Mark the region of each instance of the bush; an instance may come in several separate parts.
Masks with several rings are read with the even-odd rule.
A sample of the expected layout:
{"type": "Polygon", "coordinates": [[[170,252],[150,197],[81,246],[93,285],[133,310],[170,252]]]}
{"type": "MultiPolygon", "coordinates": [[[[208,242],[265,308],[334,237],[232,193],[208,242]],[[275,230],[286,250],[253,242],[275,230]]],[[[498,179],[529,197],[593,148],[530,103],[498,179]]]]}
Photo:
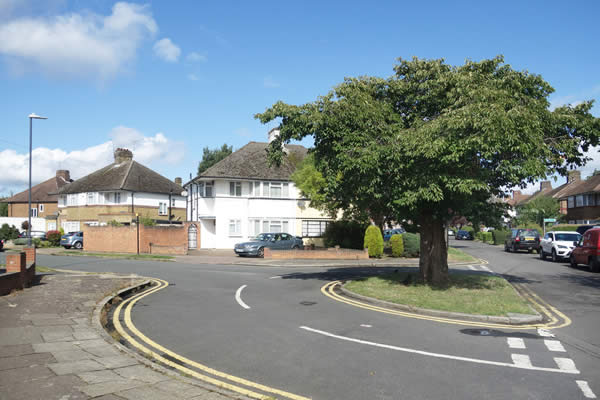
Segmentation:
{"type": "Polygon", "coordinates": [[[61,236],[65,235],[65,233],[64,228],[60,227],[59,230],[61,236]]]}
{"type": "Polygon", "coordinates": [[[493,242],[495,245],[504,244],[507,237],[511,235],[511,231],[503,230],[493,230],[492,233],[493,242]]]}
{"type": "MultiPolygon", "coordinates": [[[[13,242],[16,245],[24,245],[24,246],[28,245],[28,238],[20,238],[13,240],[13,242]]],[[[41,247],[42,240],[38,238],[32,238],[32,243],[35,248],[41,247]]]]}
{"type": "Polygon", "coordinates": [[[458,230],[461,230],[469,232],[474,232],[474,230],[473,226],[464,226],[458,230]]]}
{"type": "Polygon", "coordinates": [[[418,257],[420,253],[420,234],[406,233],[402,234],[404,249],[404,257],[418,257]]]}
{"type": "Polygon", "coordinates": [[[124,225],[123,224],[113,219],[113,220],[107,222],[107,225],[115,227],[119,227],[124,225]]]}
{"type": "Polygon", "coordinates": [[[485,243],[489,243],[493,241],[493,239],[492,232],[486,232],[480,231],[476,233],[475,234],[475,239],[479,240],[485,243]]]}
{"type": "Polygon", "coordinates": [[[404,246],[403,239],[401,234],[394,234],[396,235],[392,235],[389,241],[391,246],[392,254],[393,257],[400,257],[403,255],[404,251],[404,246]]]}
{"type": "Polygon", "coordinates": [[[139,222],[141,225],[148,226],[155,226],[156,224],[155,220],[148,216],[143,216],[139,218],[139,222]]]}
{"type": "Polygon", "coordinates": [[[23,221],[21,225],[21,229],[24,231],[28,231],[29,225],[28,221],[23,221]]]}
{"type": "Polygon", "coordinates": [[[0,228],[0,240],[12,240],[18,238],[19,232],[19,230],[14,226],[6,224],[3,224],[0,228]]]}
{"type": "Polygon", "coordinates": [[[576,231],[579,225],[565,224],[560,224],[548,228],[547,231],[576,231]]]}
{"type": "Polygon", "coordinates": [[[50,245],[54,247],[59,246],[61,237],[62,236],[59,231],[55,230],[51,230],[46,233],[47,242],[48,241],[50,245]]]}
{"type": "Polygon", "coordinates": [[[383,254],[383,237],[380,230],[378,226],[370,225],[366,230],[364,238],[364,248],[368,248],[369,257],[380,258],[383,254]]]}
{"type": "Polygon", "coordinates": [[[364,233],[367,226],[366,224],[350,221],[335,221],[329,223],[326,230],[323,235],[324,243],[325,247],[331,247],[340,246],[341,248],[356,249],[362,250],[364,243],[364,233]]]}

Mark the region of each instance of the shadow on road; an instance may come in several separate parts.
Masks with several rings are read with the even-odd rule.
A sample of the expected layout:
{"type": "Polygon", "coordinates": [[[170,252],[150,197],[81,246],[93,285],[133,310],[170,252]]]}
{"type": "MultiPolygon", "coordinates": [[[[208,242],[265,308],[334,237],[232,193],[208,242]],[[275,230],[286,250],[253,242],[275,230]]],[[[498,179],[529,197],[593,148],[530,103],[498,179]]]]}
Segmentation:
{"type": "Polygon", "coordinates": [[[542,339],[544,338],[536,334],[524,332],[516,332],[514,331],[506,332],[498,330],[488,329],[478,329],[468,328],[459,330],[460,332],[467,335],[476,336],[504,337],[513,337],[531,339],[542,339]]]}

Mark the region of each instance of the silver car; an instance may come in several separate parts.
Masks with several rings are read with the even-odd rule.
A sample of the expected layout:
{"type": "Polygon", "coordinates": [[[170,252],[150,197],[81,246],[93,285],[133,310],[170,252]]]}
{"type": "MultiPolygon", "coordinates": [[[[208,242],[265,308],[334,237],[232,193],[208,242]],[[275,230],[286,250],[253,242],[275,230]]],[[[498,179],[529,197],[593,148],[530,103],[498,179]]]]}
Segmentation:
{"type": "Polygon", "coordinates": [[[60,245],[68,249],[72,247],[79,249],[83,249],[83,232],[79,231],[80,232],[70,232],[62,236],[60,240],[60,245]]]}
{"type": "Polygon", "coordinates": [[[257,236],[255,240],[236,244],[233,251],[241,257],[249,255],[263,257],[264,255],[264,248],[270,248],[274,250],[295,249],[303,249],[303,244],[302,239],[286,233],[262,233],[257,236]]]}

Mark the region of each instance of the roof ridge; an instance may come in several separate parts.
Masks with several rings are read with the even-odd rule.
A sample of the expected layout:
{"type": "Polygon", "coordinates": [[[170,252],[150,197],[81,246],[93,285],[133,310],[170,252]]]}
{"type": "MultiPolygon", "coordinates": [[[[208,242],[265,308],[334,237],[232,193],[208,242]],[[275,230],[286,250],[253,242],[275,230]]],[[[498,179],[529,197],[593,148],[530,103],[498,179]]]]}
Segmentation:
{"type": "Polygon", "coordinates": [[[120,187],[121,191],[123,189],[131,171],[133,164],[136,161],[131,160],[123,179],[121,183],[120,187]]]}

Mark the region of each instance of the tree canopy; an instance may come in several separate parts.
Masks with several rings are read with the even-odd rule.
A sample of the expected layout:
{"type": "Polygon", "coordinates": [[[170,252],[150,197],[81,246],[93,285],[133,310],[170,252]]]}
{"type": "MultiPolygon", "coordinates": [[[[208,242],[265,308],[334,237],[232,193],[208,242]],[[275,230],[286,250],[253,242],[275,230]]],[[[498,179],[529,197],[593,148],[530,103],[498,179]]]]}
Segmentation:
{"type": "Polygon", "coordinates": [[[455,215],[470,216],[471,210],[498,210],[502,205],[490,199],[504,196],[506,188],[525,185],[553,173],[566,174],[569,168],[583,165],[587,160],[584,152],[599,142],[600,122],[590,114],[592,100],[575,106],[563,106],[550,111],[548,97],[554,89],[538,75],[515,70],[500,57],[479,62],[469,61],[460,66],[448,66],[443,60],[399,59],[393,76],[387,79],[374,77],[347,78],[327,94],[303,105],[294,105],[278,102],[256,117],[263,123],[279,120],[281,135],[270,144],[269,155],[272,162],[279,163],[283,155],[281,143],[313,136],[315,145],[313,151],[315,168],[320,172],[325,183],[321,192],[330,206],[359,213],[364,212],[379,225],[389,216],[413,220],[420,225],[421,239],[420,267],[422,278],[429,283],[442,284],[447,280],[447,251],[444,236],[446,222],[455,215]]]}
{"type": "Polygon", "coordinates": [[[560,211],[559,201],[549,196],[537,196],[519,207],[519,220],[524,223],[528,222],[532,222],[541,226],[545,223],[542,221],[546,218],[555,218],[559,219],[561,216],[560,211]]]}
{"type": "Polygon", "coordinates": [[[223,144],[220,148],[210,149],[207,147],[203,147],[203,155],[198,167],[198,176],[203,172],[232,153],[233,150],[233,146],[228,146],[227,144],[223,144]]]}

